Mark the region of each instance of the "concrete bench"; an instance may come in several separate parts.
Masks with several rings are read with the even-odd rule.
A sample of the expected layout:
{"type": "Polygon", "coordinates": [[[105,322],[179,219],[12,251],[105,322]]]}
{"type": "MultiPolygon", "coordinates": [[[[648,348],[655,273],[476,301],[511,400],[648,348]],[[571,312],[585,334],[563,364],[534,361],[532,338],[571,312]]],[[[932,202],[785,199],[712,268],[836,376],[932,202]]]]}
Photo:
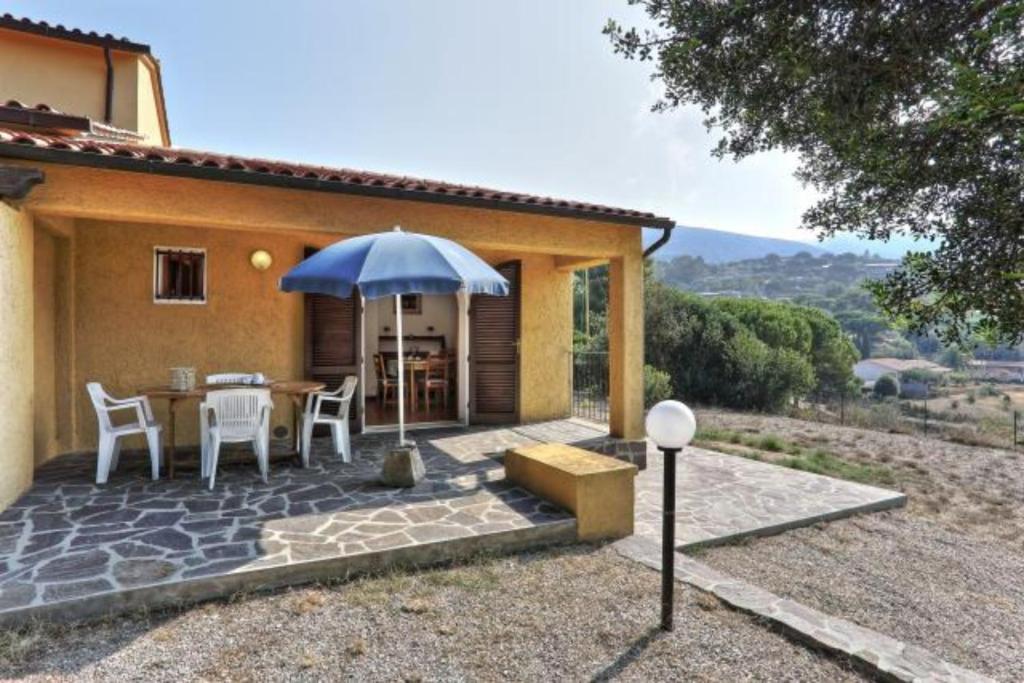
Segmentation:
{"type": "Polygon", "coordinates": [[[620,538],[633,534],[634,525],[634,479],[638,470],[635,465],[568,445],[553,443],[535,446],[509,449],[503,459],[507,480],[547,500],[573,512],[577,520],[577,535],[580,540],[592,540],[620,538]]]}

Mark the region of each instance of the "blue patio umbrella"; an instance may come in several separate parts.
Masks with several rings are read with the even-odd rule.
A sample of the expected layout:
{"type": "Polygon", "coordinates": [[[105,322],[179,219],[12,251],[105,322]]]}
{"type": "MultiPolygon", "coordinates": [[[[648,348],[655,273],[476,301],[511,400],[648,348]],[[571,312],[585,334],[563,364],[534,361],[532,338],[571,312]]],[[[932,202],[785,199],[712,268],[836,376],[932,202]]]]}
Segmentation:
{"type": "Polygon", "coordinates": [[[404,378],[402,336],[401,294],[452,294],[464,289],[468,294],[508,295],[509,282],[479,257],[453,241],[433,236],[403,231],[397,225],[393,231],[350,238],[327,247],[301,262],[280,279],[281,291],[324,294],[344,298],[351,296],[356,289],[366,300],[395,296],[398,367],[399,444],[404,444],[404,378]]]}

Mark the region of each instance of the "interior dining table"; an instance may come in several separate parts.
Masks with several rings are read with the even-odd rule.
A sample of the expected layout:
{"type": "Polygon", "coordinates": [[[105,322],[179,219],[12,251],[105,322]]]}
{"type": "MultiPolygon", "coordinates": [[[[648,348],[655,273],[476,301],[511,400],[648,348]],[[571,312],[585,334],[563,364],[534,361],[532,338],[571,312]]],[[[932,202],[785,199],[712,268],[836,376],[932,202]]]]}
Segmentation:
{"type": "MultiPolygon", "coordinates": [[[[165,453],[165,468],[170,479],[174,477],[176,461],[176,446],[175,439],[177,405],[183,401],[202,400],[209,391],[243,388],[250,389],[269,389],[272,395],[289,395],[294,405],[292,435],[297,434],[299,416],[304,409],[306,396],[325,389],[326,385],[322,382],[303,380],[287,380],[275,381],[265,384],[201,384],[187,390],[176,390],[167,385],[144,387],[138,393],[146,396],[152,401],[165,399],[168,403],[167,445],[165,453]]],[[[294,457],[296,452],[288,452],[287,457],[294,457]]]]}

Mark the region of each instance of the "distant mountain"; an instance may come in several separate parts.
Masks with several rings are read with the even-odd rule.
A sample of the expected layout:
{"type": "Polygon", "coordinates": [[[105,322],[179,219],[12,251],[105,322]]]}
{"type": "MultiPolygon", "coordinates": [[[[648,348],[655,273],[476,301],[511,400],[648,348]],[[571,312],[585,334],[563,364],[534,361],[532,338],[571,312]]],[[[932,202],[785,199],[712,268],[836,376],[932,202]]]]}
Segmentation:
{"type": "Polygon", "coordinates": [[[867,251],[887,259],[898,259],[910,251],[932,251],[936,245],[930,242],[917,240],[907,237],[894,237],[887,242],[866,239],[849,234],[839,234],[818,244],[833,253],[843,253],[850,252],[858,254],[862,254],[867,251]]]}
{"type": "MultiPolygon", "coordinates": [[[[703,258],[706,263],[715,264],[762,258],[770,254],[786,257],[801,252],[806,252],[816,256],[828,253],[852,253],[860,255],[866,251],[886,259],[899,259],[910,250],[927,251],[935,248],[932,243],[899,236],[887,242],[870,240],[846,234],[841,234],[819,243],[754,236],[712,229],[678,225],[674,230],[670,241],[655,253],[655,260],[666,261],[684,255],[703,258]]],[[[649,246],[661,236],[661,230],[644,230],[644,246],[649,246]]]]}
{"type": "MultiPolygon", "coordinates": [[[[658,260],[670,260],[679,256],[686,255],[703,258],[705,262],[714,264],[761,258],[769,254],[775,254],[781,256],[791,256],[800,252],[807,252],[815,256],[830,252],[819,245],[791,240],[753,236],[711,229],[686,226],[677,226],[673,231],[670,241],[656,252],[654,257],[658,260]]],[[[645,247],[657,240],[662,233],[660,230],[645,230],[644,239],[645,247]]]]}

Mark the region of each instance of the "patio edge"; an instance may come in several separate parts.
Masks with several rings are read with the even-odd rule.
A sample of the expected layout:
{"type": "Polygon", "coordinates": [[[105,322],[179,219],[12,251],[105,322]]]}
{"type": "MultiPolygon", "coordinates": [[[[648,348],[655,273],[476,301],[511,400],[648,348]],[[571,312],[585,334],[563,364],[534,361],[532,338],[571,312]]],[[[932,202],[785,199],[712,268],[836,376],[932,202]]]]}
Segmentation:
{"type": "Polygon", "coordinates": [[[57,622],[81,621],[133,612],[146,612],[184,606],[241,593],[248,594],[329,580],[344,581],[385,569],[428,567],[486,552],[508,554],[555,545],[576,542],[576,520],[572,518],[506,531],[441,540],[353,555],[345,555],[190,579],[98,594],[57,602],[11,609],[0,613],[0,627],[9,628],[37,620],[57,622]]]}
{"type": "Polygon", "coordinates": [[[808,527],[820,523],[839,520],[861,514],[878,512],[905,507],[908,501],[906,494],[893,492],[889,497],[857,505],[750,529],[713,537],[708,539],[676,545],[676,551],[683,551],[727,545],[747,538],[772,536],[791,530],[808,527]]]}

